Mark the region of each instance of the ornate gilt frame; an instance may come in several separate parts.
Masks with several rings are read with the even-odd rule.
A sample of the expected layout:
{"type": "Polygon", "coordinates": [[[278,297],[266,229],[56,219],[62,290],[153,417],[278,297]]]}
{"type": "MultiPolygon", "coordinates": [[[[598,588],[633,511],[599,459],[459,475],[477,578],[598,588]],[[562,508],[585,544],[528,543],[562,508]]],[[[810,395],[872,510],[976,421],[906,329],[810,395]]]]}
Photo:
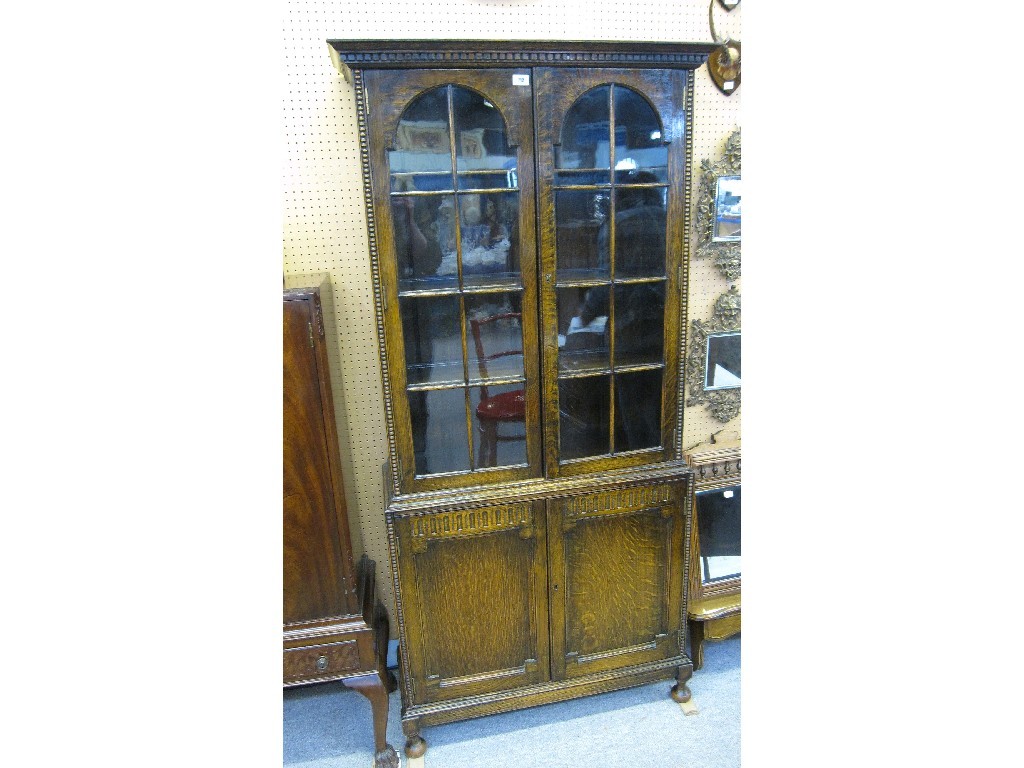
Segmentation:
{"type": "Polygon", "coordinates": [[[714,240],[714,229],[717,182],[719,177],[741,175],[741,130],[737,129],[728,137],[722,159],[714,163],[707,159],[702,158],[695,225],[697,240],[696,257],[713,257],[716,265],[729,281],[739,279],[741,272],[741,246],[739,241],[725,242],[714,240]]]}
{"type": "Polygon", "coordinates": [[[712,390],[705,390],[707,358],[707,340],[710,335],[721,331],[741,331],[741,297],[734,284],[729,290],[718,297],[711,320],[706,323],[696,319],[692,321],[690,348],[685,377],[689,396],[686,401],[686,407],[707,404],[715,418],[722,422],[727,422],[739,415],[741,400],[741,388],[712,390]]]}

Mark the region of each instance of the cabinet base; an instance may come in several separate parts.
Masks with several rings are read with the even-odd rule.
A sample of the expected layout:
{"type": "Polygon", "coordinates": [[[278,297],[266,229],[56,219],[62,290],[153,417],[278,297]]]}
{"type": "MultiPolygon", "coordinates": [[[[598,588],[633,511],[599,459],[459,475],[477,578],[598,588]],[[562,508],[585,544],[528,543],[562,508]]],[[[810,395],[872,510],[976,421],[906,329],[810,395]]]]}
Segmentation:
{"type": "Polygon", "coordinates": [[[601,674],[561,681],[552,681],[505,691],[422,705],[402,706],[402,726],[407,739],[405,753],[410,758],[421,757],[428,746],[419,733],[421,726],[439,725],[498,713],[505,712],[638,686],[661,680],[675,678],[677,682],[669,694],[675,701],[688,700],[690,692],[686,685],[693,672],[692,662],[687,657],[677,657],[668,660],[601,674]]]}

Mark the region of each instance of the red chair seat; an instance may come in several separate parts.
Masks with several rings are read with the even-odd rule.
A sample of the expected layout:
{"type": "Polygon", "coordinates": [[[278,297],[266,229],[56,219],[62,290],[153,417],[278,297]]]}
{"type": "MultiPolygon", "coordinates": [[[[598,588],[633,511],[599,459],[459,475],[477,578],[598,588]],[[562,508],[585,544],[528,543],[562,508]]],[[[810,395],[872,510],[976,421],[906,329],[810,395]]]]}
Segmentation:
{"type": "Polygon", "coordinates": [[[525,395],[524,390],[517,390],[498,394],[488,398],[481,399],[476,411],[477,416],[481,419],[496,421],[523,421],[525,417],[525,395]]]}

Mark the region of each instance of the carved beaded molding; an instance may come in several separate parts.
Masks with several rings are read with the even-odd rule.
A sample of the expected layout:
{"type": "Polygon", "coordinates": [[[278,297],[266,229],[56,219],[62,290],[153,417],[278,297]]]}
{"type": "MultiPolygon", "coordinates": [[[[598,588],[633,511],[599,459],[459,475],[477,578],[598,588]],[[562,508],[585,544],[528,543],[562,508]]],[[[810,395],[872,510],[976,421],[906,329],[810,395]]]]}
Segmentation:
{"type": "Polygon", "coordinates": [[[640,41],[617,42],[601,41],[461,41],[399,40],[327,40],[335,67],[349,79],[348,69],[371,68],[445,67],[462,64],[476,67],[530,65],[559,66],[616,66],[695,69],[703,64],[716,47],[715,43],[663,43],[640,41]]]}
{"type": "Polygon", "coordinates": [[[717,181],[720,176],[741,176],[741,132],[739,128],[728,137],[723,158],[714,164],[708,159],[701,160],[701,176],[699,185],[696,222],[695,226],[698,244],[696,257],[713,257],[716,265],[728,280],[737,280],[741,274],[741,247],[739,242],[713,242],[715,216],[717,181]]]}
{"type": "Polygon", "coordinates": [[[693,320],[690,344],[690,352],[686,367],[686,382],[689,396],[686,402],[687,407],[703,404],[707,404],[715,418],[722,422],[727,422],[739,415],[741,400],[741,392],[739,388],[734,389],[705,391],[707,355],[707,338],[712,333],[722,331],[739,331],[741,327],[740,310],[740,295],[735,285],[726,292],[720,295],[716,301],[713,315],[710,321],[706,324],[699,320],[693,320]]]}

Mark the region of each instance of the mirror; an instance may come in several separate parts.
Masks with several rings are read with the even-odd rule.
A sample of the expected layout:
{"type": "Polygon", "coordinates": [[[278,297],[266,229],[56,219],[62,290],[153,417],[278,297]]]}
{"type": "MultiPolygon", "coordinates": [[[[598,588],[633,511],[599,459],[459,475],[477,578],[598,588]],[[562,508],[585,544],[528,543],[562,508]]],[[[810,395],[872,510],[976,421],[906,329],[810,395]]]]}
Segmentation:
{"type": "Polygon", "coordinates": [[[741,181],[741,133],[739,128],[728,137],[722,159],[713,163],[707,159],[702,160],[695,223],[697,241],[696,258],[711,257],[728,280],[736,280],[741,276],[740,223],[741,181]]]}
{"type": "Polygon", "coordinates": [[[714,231],[713,242],[728,242],[740,240],[741,208],[741,176],[724,176],[717,179],[714,231]]]}
{"type": "Polygon", "coordinates": [[[707,350],[704,390],[717,390],[739,388],[741,384],[740,372],[741,354],[740,332],[730,333],[714,333],[707,337],[707,350]]]}
{"type": "Polygon", "coordinates": [[[740,395],[741,297],[735,285],[716,299],[712,318],[708,321],[692,320],[690,350],[685,374],[689,395],[685,403],[688,407],[706,403],[715,418],[722,422],[727,422],[739,415],[740,407],[740,395]]]}
{"type": "Polygon", "coordinates": [[[739,484],[723,488],[696,492],[696,504],[700,554],[701,580],[703,585],[741,578],[741,488],[739,484]]]}

